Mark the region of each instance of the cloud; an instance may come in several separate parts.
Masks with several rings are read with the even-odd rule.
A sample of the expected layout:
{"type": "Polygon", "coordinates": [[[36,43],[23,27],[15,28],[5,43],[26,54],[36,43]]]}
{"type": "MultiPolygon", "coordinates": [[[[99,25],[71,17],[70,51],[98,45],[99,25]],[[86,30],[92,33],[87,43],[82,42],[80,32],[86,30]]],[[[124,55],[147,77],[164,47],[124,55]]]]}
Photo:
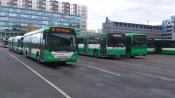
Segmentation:
{"type": "Polygon", "coordinates": [[[150,20],[150,24],[156,25],[157,24],[161,24],[162,20],[169,19],[171,15],[172,16],[174,13],[175,15],[175,10],[174,10],[175,8],[173,0],[141,0],[143,1],[135,0],[127,0],[127,2],[132,2],[138,5],[140,5],[133,9],[129,9],[126,11],[132,12],[138,16],[136,17],[146,18],[150,20]],[[137,11],[140,10],[142,11],[137,11]]]}
{"type": "Polygon", "coordinates": [[[146,24],[148,20],[150,21],[149,24],[152,25],[160,25],[162,21],[170,18],[170,16],[175,15],[175,2],[172,0],[63,0],[65,1],[73,3],[77,3],[79,4],[86,5],[88,8],[88,29],[97,29],[102,27],[102,23],[105,21],[105,17],[109,17],[111,20],[116,21],[124,22],[139,23],[146,24]]]}

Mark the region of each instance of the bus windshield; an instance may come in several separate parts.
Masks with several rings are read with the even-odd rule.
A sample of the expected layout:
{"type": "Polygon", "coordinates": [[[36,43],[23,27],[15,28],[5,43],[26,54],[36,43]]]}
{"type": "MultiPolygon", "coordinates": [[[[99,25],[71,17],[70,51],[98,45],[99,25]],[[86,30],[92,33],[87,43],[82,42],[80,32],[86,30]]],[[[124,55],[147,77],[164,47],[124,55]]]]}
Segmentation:
{"type": "Polygon", "coordinates": [[[110,35],[108,39],[108,47],[124,47],[124,40],[125,42],[123,35],[116,34],[112,34],[112,36],[110,35]]]}
{"type": "Polygon", "coordinates": [[[133,40],[134,44],[137,45],[145,44],[146,42],[146,36],[144,35],[134,35],[133,40]]]}
{"type": "Polygon", "coordinates": [[[48,33],[46,46],[49,51],[74,51],[75,49],[75,36],[74,35],[60,34],[51,34],[53,33],[49,34],[48,33]]]}

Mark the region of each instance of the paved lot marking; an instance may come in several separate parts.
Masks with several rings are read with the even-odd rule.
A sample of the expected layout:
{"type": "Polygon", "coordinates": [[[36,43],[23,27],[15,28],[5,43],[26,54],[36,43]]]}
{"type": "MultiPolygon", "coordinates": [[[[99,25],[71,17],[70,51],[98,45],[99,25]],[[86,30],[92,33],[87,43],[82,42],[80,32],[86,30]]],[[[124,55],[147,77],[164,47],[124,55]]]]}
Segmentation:
{"type": "MultiPolygon", "coordinates": [[[[141,72],[133,72],[139,74],[140,74],[140,75],[154,78],[162,80],[171,81],[173,81],[174,83],[175,79],[170,78],[166,77],[153,74],[148,74],[141,72]]],[[[93,66],[85,65],[81,65],[79,66],[83,66],[95,69],[105,72],[115,75],[120,76],[120,74],[118,74],[108,71],[101,69],[98,68],[93,66]]],[[[128,62],[116,61],[109,61],[115,63],[116,64],[120,64],[118,63],[122,64],[133,65],[131,66],[135,65],[140,66],[139,64],[127,63],[128,62]]],[[[96,64],[94,63],[90,62],[87,64],[96,64]]],[[[106,61],[107,61],[107,60],[106,59],[106,61]]],[[[81,61],[80,60],[80,62],[81,62],[81,61]]]]}
{"type": "Polygon", "coordinates": [[[88,67],[89,68],[98,70],[103,72],[117,76],[121,76],[122,75],[109,71],[99,68],[96,67],[83,64],[84,65],[80,64],[77,64],[80,66],[88,67]]]}
{"type": "Polygon", "coordinates": [[[18,61],[22,64],[26,66],[24,67],[27,67],[29,69],[35,74],[42,79],[47,83],[54,88],[63,95],[67,98],[71,98],[71,97],[58,87],[51,82],[45,78],[40,74],[36,71],[23,62],[16,57],[10,53],[9,54],[9,55],[18,61]]]}
{"type": "MultiPolygon", "coordinates": [[[[139,71],[133,73],[137,73],[143,76],[151,77],[154,78],[162,80],[171,81],[173,81],[174,83],[175,79],[170,78],[166,77],[153,74],[147,74],[143,72],[137,72],[139,71]]],[[[136,64],[123,62],[122,61],[118,61],[113,63],[122,63],[120,64],[124,63],[122,64],[133,65],[131,66],[135,65],[140,66],[140,64],[138,64],[134,63],[136,64]]]]}

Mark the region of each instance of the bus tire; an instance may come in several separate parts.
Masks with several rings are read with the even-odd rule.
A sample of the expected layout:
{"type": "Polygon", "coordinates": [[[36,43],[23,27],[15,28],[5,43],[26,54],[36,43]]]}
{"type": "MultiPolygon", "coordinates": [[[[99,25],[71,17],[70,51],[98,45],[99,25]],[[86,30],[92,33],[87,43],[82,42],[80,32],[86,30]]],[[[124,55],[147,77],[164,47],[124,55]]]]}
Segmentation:
{"type": "Polygon", "coordinates": [[[94,50],[93,55],[94,57],[98,57],[98,51],[96,50],[94,50]]]}
{"type": "Polygon", "coordinates": [[[135,56],[131,56],[131,58],[135,58],[135,56]]]}

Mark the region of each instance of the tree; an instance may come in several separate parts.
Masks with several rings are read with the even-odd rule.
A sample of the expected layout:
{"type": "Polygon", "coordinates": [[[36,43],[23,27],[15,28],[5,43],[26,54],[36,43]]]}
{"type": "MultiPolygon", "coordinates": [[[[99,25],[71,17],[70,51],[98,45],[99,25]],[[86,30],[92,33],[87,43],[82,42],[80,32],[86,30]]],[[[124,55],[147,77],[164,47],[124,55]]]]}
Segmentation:
{"type": "Polygon", "coordinates": [[[30,24],[27,28],[27,32],[30,32],[36,30],[36,26],[34,24],[30,24]]]}

